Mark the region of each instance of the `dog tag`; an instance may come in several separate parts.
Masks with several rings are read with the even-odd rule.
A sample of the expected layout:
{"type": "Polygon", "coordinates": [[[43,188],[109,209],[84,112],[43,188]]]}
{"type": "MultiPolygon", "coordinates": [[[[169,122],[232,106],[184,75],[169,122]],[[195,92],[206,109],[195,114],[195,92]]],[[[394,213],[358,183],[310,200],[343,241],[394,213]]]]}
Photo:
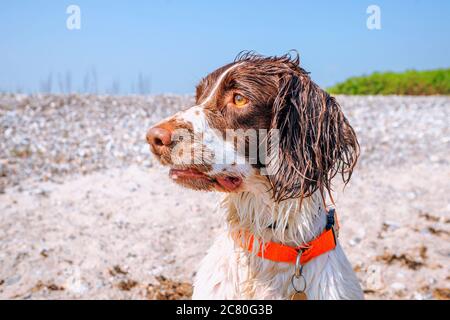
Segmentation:
{"type": "Polygon", "coordinates": [[[307,300],[307,296],[305,292],[296,292],[291,296],[291,300],[307,300]]]}
{"type": "Polygon", "coordinates": [[[299,269],[299,272],[295,274],[291,277],[291,284],[295,292],[291,295],[291,300],[307,300],[307,296],[305,292],[306,288],[306,281],[304,277],[301,273],[301,269],[299,269]],[[303,280],[303,288],[299,289],[296,285],[295,280],[303,280]]]}

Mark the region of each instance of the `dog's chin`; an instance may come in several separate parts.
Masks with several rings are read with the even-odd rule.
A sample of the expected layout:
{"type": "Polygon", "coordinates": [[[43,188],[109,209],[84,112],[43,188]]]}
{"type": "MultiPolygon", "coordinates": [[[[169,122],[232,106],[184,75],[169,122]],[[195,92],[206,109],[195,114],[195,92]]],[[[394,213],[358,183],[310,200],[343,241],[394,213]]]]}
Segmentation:
{"type": "Polygon", "coordinates": [[[234,175],[228,175],[224,174],[212,176],[195,168],[185,168],[181,169],[171,168],[169,174],[170,178],[175,182],[180,185],[184,187],[196,190],[210,191],[229,192],[235,192],[239,190],[242,184],[242,178],[234,175]]]}

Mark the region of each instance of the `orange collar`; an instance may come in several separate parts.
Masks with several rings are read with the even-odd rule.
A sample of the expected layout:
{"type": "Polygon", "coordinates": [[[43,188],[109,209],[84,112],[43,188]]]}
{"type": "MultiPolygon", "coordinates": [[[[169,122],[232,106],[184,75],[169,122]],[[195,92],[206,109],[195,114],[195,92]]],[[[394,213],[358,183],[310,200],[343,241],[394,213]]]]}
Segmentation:
{"type": "MultiPolygon", "coordinates": [[[[266,242],[263,247],[262,243],[259,240],[260,248],[257,254],[259,257],[277,262],[292,263],[294,265],[299,254],[301,251],[300,264],[303,265],[316,257],[334,249],[336,246],[339,227],[336,214],[334,209],[330,209],[327,214],[327,224],[324,231],[316,238],[309,243],[296,247],[292,247],[278,243],[272,242],[266,242]]],[[[251,252],[253,248],[254,239],[254,235],[250,234],[247,241],[238,241],[241,246],[251,252]]]]}

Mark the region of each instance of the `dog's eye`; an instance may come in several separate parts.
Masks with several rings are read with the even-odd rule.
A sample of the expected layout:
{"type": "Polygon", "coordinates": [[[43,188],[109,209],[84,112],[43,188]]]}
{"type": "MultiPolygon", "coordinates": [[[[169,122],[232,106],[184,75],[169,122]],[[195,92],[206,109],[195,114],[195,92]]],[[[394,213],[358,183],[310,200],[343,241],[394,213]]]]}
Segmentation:
{"type": "Polygon", "coordinates": [[[243,107],[248,103],[248,99],[243,96],[239,94],[235,94],[233,98],[233,104],[237,107],[243,107]]]}

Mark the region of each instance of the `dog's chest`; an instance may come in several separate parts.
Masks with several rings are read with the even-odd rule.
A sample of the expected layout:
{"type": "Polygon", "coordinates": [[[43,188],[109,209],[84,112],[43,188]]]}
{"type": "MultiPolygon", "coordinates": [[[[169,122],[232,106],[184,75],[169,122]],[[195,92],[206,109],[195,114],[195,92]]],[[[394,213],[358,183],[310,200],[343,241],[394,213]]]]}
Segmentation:
{"type": "Polygon", "coordinates": [[[289,295],[288,283],[291,270],[290,266],[280,266],[268,261],[266,262],[259,259],[263,264],[255,267],[249,259],[248,255],[240,248],[236,246],[232,239],[224,231],[218,238],[208,252],[207,256],[204,258],[198,271],[194,283],[194,299],[287,299],[289,295]]]}
{"type": "MultiPolygon", "coordinates": [[[[291,278],[294,272],[294,266],[288,264],[276,263],[255,257],[260,264],[256,265],[250,261],[248,255],[229,237],[228,232],[223,232],[216,240],[201,263],[194,282],[194,288],[193,299],[256,299],[281,300],[290,299],[295,292],[291,284],[291,278]]],[[[305,292],[308,299],[363,299],[363,294],[357,278],[341,247],[337,246],[334,250],[317,258],[305,265],[303,270],[306,283],[306,288],[305,292]]]]}

